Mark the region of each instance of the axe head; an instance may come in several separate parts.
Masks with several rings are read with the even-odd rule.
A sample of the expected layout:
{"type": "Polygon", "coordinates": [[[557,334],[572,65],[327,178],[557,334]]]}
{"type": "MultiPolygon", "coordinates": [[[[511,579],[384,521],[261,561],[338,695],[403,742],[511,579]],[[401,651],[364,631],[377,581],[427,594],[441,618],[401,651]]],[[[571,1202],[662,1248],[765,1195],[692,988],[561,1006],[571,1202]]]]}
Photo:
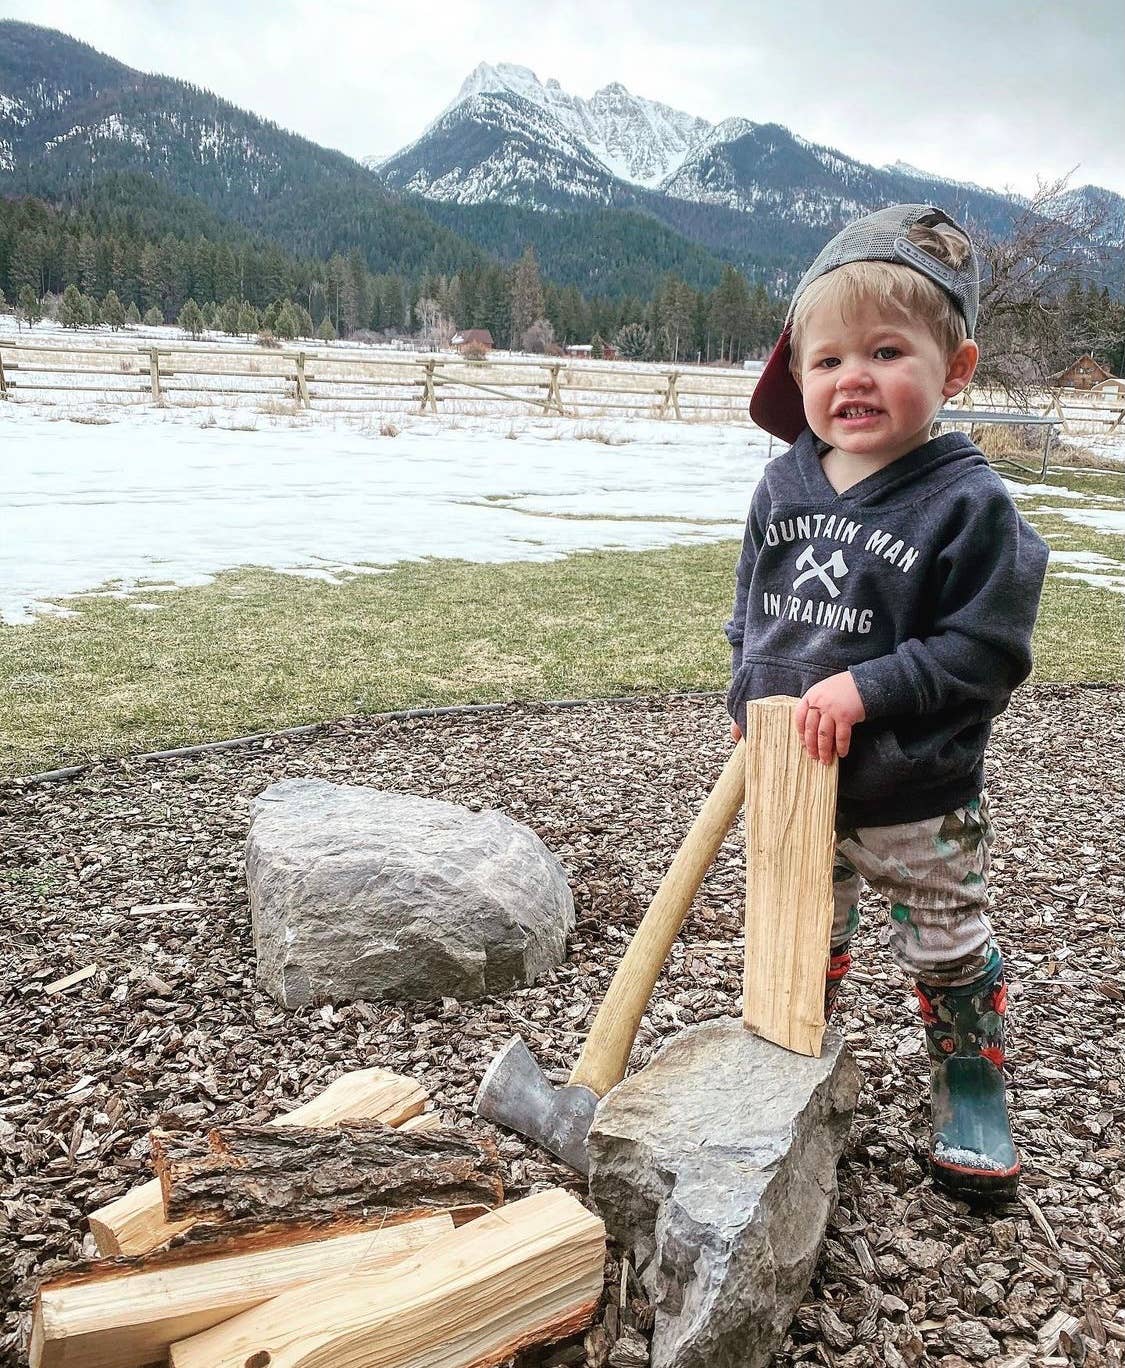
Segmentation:
{"type": "Polygon", "coordinates": [[[588,1088],[577,1084],[559,1087],[551,1085],[521,1038],[515,1035],[500,1051],[489,1066],[478,1089],[474,1106],[478,1115],[514,1131],[542,1146],[579,1172],[588,1177],[587,1136],[599,1098],[588,1088]]]}

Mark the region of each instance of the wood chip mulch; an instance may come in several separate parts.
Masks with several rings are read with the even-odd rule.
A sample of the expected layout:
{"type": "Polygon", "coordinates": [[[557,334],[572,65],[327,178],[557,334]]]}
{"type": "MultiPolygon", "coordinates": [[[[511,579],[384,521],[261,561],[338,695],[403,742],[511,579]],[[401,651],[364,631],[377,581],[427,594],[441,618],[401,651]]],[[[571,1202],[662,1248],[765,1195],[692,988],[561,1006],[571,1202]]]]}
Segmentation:
{"type": "MultiPolygon", "coordinates": [[[[93,1249],[82,1216],[146,1178],[149,1127],[267,1119],[312,1095],[345,1069],[379,1065],[422,1078],[451,1125],[473,1124],[471,1102],[484,1066],[505,1039],[519,1031],[555,1081],[564,1081],[613,968],[729,749],[725,713],[714,698],[669,697],[556,708],[539,704],[400,722],[348,719],[317,732],[184,759],[104,764],[68,780],[0,789],[0,1364],[21,1362],[36,1281],[93,1249]],[[535,987],[486,1002],[362,1003],[285,1011],[256,987],[242,860],[250,801],[267,783],[286,776],[316,776],[499,808],[534,828],[569,870],[579,916],[566,963],[535,987]],[[97,973],[52,995],[46,985],[95,962],[97,973]]],[[[839,1021],[866,1079],[853,1133],[840,1168],[841,1196],[815,1280],[778,1360],[849,1367],[918,1365],[1121,1364],[1125,1347],[1125,1055],[1123,953],[1125,898],[1125,691],[1120,686],[1024,688],[996,728],[987,775],[998,832],[994,866],[995,922],[1009,957],[1012,1120],[1027,1173],[1017,1202],[983,1215],[937,1193],[926,1178],[925,1052],[911,992],[886,952],[886,907],[869,896],[854,971],[842,990],[839,1021]]],[[[736,833],[709,874],[642,1026],[632,1066],[686,1025],[739,1010],[744,856],[736,833]]],[[[603,1319],[585,1338],[525,1363],[644,1364],[652,1312],[615,1250],[603,1319]]],[[[501,1144],[510,1195],[574,1176],[510,1135],[501,1144]]]]}

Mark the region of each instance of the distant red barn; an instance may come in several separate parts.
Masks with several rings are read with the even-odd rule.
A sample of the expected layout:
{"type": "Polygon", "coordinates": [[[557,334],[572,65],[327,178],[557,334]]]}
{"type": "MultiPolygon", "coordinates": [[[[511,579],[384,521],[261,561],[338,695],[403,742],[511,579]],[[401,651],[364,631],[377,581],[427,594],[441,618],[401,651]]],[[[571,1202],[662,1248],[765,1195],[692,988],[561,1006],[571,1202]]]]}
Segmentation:
{"type": "Polygon", "coordinates": [[[1064,370],[1049,377],[1057,386],[1088,390],[1105,381],[1114,378],[1109,370],[1094,359],[1092,355],[1085,353],[1064,370]]]}
{"type": "Polygon", "coordinates": [[[494,344],[490,331],[486,329],[466,329],[456,333],[451,339],[451,345],[459,350],[466,346],[473,344],[481,345],[491,350],[494,344]]]}

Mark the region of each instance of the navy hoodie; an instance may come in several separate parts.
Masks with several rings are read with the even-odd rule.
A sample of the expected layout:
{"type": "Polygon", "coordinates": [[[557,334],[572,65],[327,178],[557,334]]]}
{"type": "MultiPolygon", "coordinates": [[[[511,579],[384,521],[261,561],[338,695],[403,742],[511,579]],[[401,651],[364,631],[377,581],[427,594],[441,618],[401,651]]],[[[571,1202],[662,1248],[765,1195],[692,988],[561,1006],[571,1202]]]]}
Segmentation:
{"type": "Polygon", "coordinates": [[[827,479],[819,457],[823,446],[808,428],[790,449],[767,466],[753,497],[738,568],[734,612],[725,629],[733,650],[729,711],[744,729],[747,700],[781,694],[800,696],[820,680],[849,669],[865,706],[866,720],[854,728],[849,754],[839,762],[839,826],[889,825],[945,814],[979,794],[983,784],[983,756],[994,719],[1031,670],[1031,638],[1047,563],[1048,547],[1019,514],[1001,480],[966,434],[952,433],[933,439],[838,495],[827,479]]]}

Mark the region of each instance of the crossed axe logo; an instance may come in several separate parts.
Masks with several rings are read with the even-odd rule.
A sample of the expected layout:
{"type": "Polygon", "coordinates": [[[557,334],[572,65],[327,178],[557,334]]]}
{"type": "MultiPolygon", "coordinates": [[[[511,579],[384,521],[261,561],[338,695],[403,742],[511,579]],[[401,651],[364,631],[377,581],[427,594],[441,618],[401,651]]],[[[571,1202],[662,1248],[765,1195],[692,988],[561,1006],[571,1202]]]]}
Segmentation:
{"type": "Polygon", "coordinates": [[[797,558],[796,569],[805,571],[794,580],[792,588],[795,590],[812,578],[819,578],[833,599],[839,595],[840,590],[832,575],[838,580],[850,572],[840,549],[835,550],[830,558],[822,564],[817,562],[810,544],[797,558]]]}

